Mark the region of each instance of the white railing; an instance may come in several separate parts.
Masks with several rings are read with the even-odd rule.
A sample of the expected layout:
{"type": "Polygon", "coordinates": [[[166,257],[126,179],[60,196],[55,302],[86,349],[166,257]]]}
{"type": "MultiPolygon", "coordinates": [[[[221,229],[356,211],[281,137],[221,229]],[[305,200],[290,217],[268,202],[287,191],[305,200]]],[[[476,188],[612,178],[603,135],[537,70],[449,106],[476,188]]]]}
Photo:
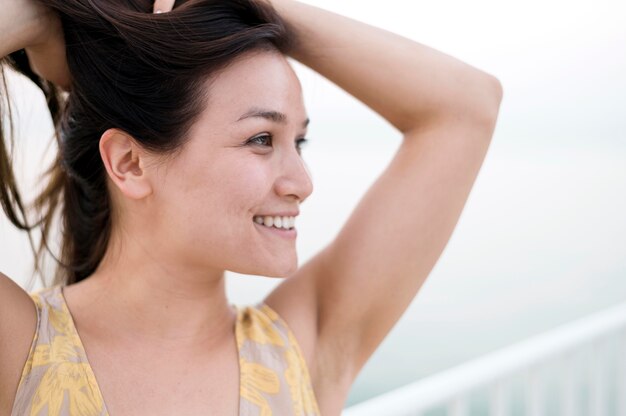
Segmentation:
{"type": "Polygon", "coordinates": [[[421,416],[438,409],[448,416],[470,416],[475,397],[481,394],[485,399],[486,411],[477,413],[498,416],[510,415],[514,407],[518,414],[533,416],[604,416],[609,415],[626,416],[626,302],[544,333],[529,338],[521,342],[371,399],[361,402],[344,410],[342,416],[421,416]],[[516,380],[520,380],[522,395],[516,401],[513,397],[516,380]],[[553,406],[547,411],[549,401],[553,406]]]}

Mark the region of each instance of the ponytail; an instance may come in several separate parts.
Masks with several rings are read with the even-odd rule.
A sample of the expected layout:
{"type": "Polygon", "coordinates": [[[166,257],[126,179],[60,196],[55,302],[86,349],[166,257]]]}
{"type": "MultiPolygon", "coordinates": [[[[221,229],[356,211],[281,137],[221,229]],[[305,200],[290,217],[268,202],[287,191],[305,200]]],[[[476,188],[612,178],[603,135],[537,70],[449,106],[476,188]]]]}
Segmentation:
{"type": "MultiPolygon", "coordinates": [[[[54,256],[49,249],[47,242],[53,220],[63,189],[63,173],[59,167],[58,158],[46,173],[50,179],[46,188],[34,201],[33,206],[41,216],[37,221],[30,221],[29,216],[29,207],[24,203],[18,187],[13,166],[14,133],[13,116],[5,75],[5,66],[10,68],[27,77],[42,90],[55,128],[55,137],[58,137],[58,126],[62,111],[63,102],[61,90],[53,84],[41,78],[32,71],[24,49],[11,54],[0,61],[0,76],[2,83],[3,100],[0,100],[0,203],[10,222],[19,229],[28,233],[29,242],[35,259],[33,276],[38,275],[42,277],[42,282],[46,287],[47,283],[43,277],[43,261],[46,251],[54,256]],[[32,232],[35,228],[39,228],[41,232],[41,237],[37,246],[34,242],[32,232]],[[4,119],[8,120],[10,133],[5,137],[4,119]],[[6,102],[6,113],[2,105],[6,102]]],[[[32,278],[27,285],[32,286],[32,278]]]]}
{"type": "MultiPolygon", "coordinates": [[[[29,207],[25,206],[17,186],[12,165],[12,153],[9,153],[4,139],[0,142],[0,199],[4,211],[12,223],[21,230],[28,232],[29,240],[35,259],[34,274],[41,276],[44,286],[48,285],[43,276],[44,255],[49,254],[54,258],[58,265],[52,284],[69,284],[77,282],[92,274],[104,255],[110,235],[109,202],[103,168],[98,169],[98,161],[94,160],[91,166],[93,174],[88,182],[78,174],[64,161],[63,153],[69,151],[62,140],[63,134],[72,133],[71,123],[62,120],[62,92],[50,82],[42,79],[31,70],[26,53],[22,50],[12,54],[6,61],[11,68],[26,76],[41,89],[44,94],[53,123],[59,151],[53,163],[44,175],[47,179],[47,186],[36,198],[32,206],[33,210],[40,215],[39,219],[31,224],[28,220],[29,207]],[[48,243],[59,210],[61,210],[62,231],[63,235],[59,258],[54,255],[48,243]],[[31,233],[36,227],[40,230],[39,244],[35,245],[31,233]]],[[[13,133],[10,104],[8,104],[9,124],[13,133]]],[[[3,72],[3,87],[7,90],[3,72]]],[[[13,149],[13,138],[8,137],[13,149]]],[[[99,153],[91,151],[91,155],[99,153]]]]}

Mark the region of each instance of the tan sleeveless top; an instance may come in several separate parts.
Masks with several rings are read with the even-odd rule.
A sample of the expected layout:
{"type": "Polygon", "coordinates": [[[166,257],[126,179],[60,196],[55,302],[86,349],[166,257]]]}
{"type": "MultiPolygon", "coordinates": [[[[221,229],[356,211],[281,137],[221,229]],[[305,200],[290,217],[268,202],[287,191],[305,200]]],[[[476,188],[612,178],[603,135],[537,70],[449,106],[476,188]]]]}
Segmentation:
{"type": "MultiPolygon", "coordinates": [[[[110,416],[61,290],[61,284],[29,294],[35,303],[37,311],[37,327],[27,360],[23,369],[11,416],[110,416]]],[[[237,307],[237,317],[235,330],[239,357],[240,379],[239,416],[272,416],[295,415],[299,416],[320,415],[306,363],[296,339],[284,320],[266,304],[262,302],[255,306],[237,307]]]]}

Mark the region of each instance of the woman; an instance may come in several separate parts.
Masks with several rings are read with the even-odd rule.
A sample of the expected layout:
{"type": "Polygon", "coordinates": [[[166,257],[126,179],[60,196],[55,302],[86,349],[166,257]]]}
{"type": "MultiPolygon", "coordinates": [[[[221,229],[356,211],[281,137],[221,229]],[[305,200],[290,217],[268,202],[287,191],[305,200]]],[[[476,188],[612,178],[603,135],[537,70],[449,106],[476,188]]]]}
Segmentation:
{"type": "Polygon", "coordinates": [[[12,221],[26,230],[39,225],[45,237],[52,227],[55,209],[61,207],[62,237],[59,270],[53,285],[37,293],[28,293],[0,274],[0,341],[0,370],[1,414],[152,415],[289,415],[339,415],[356,375],[412,301],[449,240],[490,144],[502,96],[501,85],[493,76],[416,42],[309,5],[290,0],[179,1],[109,0],[1,0],[0,54],[42,87],[58,128],[59,158],[52,170],[49,186],[37,202],[42,222],[27,222],[3,146],[1,175],[3,208],[12,221]],[[287,55],[312,68],[375,110],[404,135],[394,159],[361,201],[334,241],[300,268],[297,264],[294,222],[301,204],[312,192],[312,182],[299,152],[309,121],[300,86],[287,55]],[[224,289],[224,270],[287,278],[258,305],[239,308],[229,304],[224,289]],[[69,94],[57,94],[61,85],[69,94]]]}

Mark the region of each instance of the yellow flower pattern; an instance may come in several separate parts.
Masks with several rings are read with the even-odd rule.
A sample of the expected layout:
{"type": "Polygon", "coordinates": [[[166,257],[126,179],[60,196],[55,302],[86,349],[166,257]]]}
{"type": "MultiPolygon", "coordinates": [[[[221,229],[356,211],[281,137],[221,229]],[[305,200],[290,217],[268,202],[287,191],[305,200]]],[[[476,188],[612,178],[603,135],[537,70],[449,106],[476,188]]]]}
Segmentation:
{"type": "Polygon", "coordinates": [[[294,335],[284,320],[264,302],[254,307],[249,307],[239,311],[239,325],[236,332],[238,345],[240,352],[241,388],[240,415],[257,415],[266,416],[279,415],[312,416],[320,415],[306,364],[294,335]]]}
{"type": "Polygon", "coordinates": [[[260,364],[249,362],[244,358],[240,359],[241,372],[244,377],[241,381],[240,392],[241,396],[258,407],[260,416],[272,416],[272,411],[270,403],[265,397],[265,394],[275,395],[280,392],[280,383],[279,379],[274,371],[260,364]]]}
{"type": "Polygon", "coordinates": [[[95,378],[88,364],[82,344],[74,327],[70,313],[62,299],[60,291],[51,290],[49,300],[37,294],[31,294],[37,309],[38,323],[27,361],[24,367],[12,413],[16,416],[65,415],[108,416],[100,391],[96,388],[95,378]]]}
{"type": "Polygon", "coordinates": [[[310,378],[305,360],[297,342],[291,331],[288,331],[288,338],[293,348],[285,351],[285,357],[289,367],[285,371],[285,378],[289,386],[292,395],[293,409],[295,415],[316,415],[320,413],[315,398],[313,389],[310,383],[303,384],[301,380],[310,380],[310,378]]]}
{"type": "Polygon", "coordinates": [[[263,303],[262,310],[248,307],[245,313],[239,314],[239,318],[240,324],[237,328],[237,338],[239,350],[247,339],[258,344],[264,345],[268,344],[276,346],[284,347],[285,343],[278,330],[273,324],[277,315],[263,303]]]}
{"type": "MultiPolygon", "coordinates": [[[[109,416],[105,403],[63,295],[61,284],[30,294],[37,308],[37,326],[28,357],[23,369],[11,416],[109,416]]],[[[284,320],[266,304],[262,303],[255,306],[237,307],[237,321],[235,327],[240,369],[240,416],[316,416],[320,415],[306,364],[296,339],[284,320]]]]}

